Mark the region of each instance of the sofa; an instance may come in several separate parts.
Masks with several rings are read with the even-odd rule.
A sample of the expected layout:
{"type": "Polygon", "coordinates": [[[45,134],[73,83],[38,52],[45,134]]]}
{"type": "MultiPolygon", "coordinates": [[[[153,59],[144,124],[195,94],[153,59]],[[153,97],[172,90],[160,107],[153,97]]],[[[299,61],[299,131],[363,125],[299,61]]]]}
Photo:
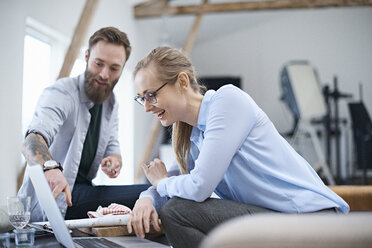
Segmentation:
{"type": "Polygon", "coordinates": [[[268,215],[246,216],[235,218],[219,226],[210,233],[202,243],[201,248],[238,248],[242,247],[257,248],[285,248],[297,247],[306,248],[310,247],[325,248],[336,248],[351,247],[353,248],[372,247],[372,186],[334,186],[330,188],[344,199],[349,205],[351,210],[349,214],[344,215],[324,214],[274,214],[268,215]]]}

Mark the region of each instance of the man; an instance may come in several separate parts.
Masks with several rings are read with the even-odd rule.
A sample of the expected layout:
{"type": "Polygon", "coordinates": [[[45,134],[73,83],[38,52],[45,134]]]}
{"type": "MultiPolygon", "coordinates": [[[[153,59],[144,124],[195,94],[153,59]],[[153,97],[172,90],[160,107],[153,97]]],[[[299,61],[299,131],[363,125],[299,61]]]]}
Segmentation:
{"type": "MultiPolygon", "coordinates": [[[[114,186],[93,186],[91,181],[96,175],[100,165],[103,172],[111,178],[115,178],[119,175],[122,165],[118,135],[118,104],[113,93],[113,89],[120,78],[124,66],[130,55],[131,47],[126,34],[113,27],[106,27],[95,32],[89,39],[89,47],[85,54],[87,64],[85,73],[73,78],[63,78],[44,90],[40,97],[32,120],[28,128],[23,148],[23,153],[29,165],[39,164],[43,166],[44,172],[61,212],[66,219],[87,218],[87,211],[96,210],[99,205],[107,206],[111,203],[123,204],[132,208],[141,191],[148,189],[148,185],[114,186]]],[[[21,197],[28,195],[32,196],[32,206],[31,221],[45,221],[45,216],[36,198],[30,179],[26,170],[22,186],[18,194],[21,197]]]]}

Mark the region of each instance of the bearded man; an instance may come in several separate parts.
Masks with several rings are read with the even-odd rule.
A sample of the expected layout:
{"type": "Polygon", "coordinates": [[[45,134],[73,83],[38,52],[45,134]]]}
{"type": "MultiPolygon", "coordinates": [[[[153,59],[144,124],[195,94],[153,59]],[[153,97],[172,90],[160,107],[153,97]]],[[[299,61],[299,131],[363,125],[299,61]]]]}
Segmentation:
{"type": "MultiPolygon", "coordinates": [[[[110,178],[116,178],[121,171],[122,163],[118,138],[118,105],[113,90],[120,77],[126,62],[130,55],[131,47],[126,34],[114,27],[106,27],[95,32],[89,39],[89,47],[85,54],[87,64],[85,73],[73,78],[63,78],[44,90],[40,97],[32,120],[28,127],[23,148],[23,153],[27,161],[28,166],[42,165],[48,182],[63,216],[67,219],[87,218],[87,211],[96,210],[99,205],[107,206],[111,203],[118,203],[132,208],[139,194],[150,185],[98,186],[92,185],[92,180],[96,175],[99,168],[110,178]]],[[[46,217],[38,202],[26,168],[23,184],[18,193],[19,197],[31,196],[31,221],[45,221],[46,217]]]]}

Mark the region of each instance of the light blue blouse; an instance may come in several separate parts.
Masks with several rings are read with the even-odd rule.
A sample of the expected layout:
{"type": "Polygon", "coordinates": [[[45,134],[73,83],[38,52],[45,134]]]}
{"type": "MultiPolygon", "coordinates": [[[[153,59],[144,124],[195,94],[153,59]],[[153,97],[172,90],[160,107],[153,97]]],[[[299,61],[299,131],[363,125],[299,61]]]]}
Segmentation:
{"type": "Polygon", "coordinates": [[[278,132],[267,116],[257,105],[249,95],[235,86],[228,85],[222,87],[217,91],[209,90],[205,95],[202,102],[198,118],[198,126],[193,128],[190,139],[191,145],[189,165],[189,174],[179,175],[177,163],[173,164],[169,172],[170,177],[160,180],[156,189],[152,187],[142,193],[141,197],[151,197],[157,209],[167,198],[175,196],[200,202],[205,200],[214,192],[221,198],[260,206],[282,212],[292,213],[309,212],[335,207],[346,213],[350,210],[347,203],[325,185],[313,169],[288,143],[278,132]]]}

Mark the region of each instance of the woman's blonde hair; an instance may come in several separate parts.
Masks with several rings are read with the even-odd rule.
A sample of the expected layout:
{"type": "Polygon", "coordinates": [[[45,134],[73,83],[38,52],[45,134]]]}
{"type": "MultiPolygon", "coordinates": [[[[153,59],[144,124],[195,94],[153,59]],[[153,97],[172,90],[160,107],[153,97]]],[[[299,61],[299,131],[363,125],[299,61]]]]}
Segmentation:
{"type": "MultiPolygon", "coordinates": [[[[155,66],[153,67],[157,72],[157,79],[162,82],[166,82],[169,84],[175,84],[178,78],[179,73],[182,72],[186,73],[189,77],[190,85],[194,91],[204,94],[206,88],[198,83],[195,76],[195,70],[187,56],[177,49],[169,47],[157,47],[144,57],[136,66],[134,72],[134,77],[139,70],[146,68],[150,65],[155,66]]],[[[184,122],[179,121],[173,124],[172,137],[172,144],[174,149],[181,173],[185,175],[188,171],[188,166],[190,151],[190,137],[192,129],[192,126],[184,122]]]]}

